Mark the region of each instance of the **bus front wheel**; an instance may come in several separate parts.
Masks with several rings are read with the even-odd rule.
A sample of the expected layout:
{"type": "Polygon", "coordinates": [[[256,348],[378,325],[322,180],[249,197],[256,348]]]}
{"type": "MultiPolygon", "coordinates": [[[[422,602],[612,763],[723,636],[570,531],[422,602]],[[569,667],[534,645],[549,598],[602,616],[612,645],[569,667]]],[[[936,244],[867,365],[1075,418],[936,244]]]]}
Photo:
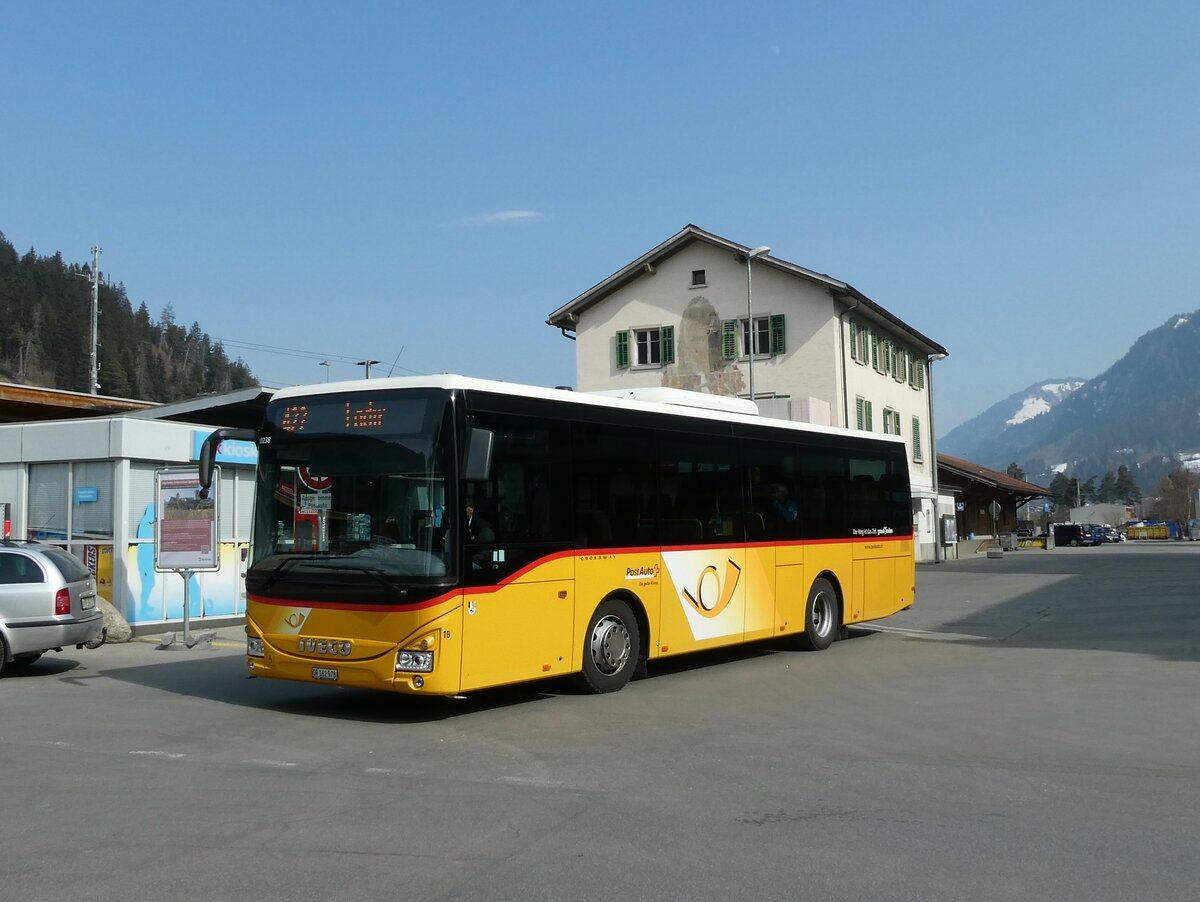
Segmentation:
{"type": "Polygon", "coordinates": [[[804,632],[796,636],[797,645],[803,650],[818,651],[828,648],[840,630],[839,615],[840,607],[836,592],[828,580],[820,578],[814,581],[806,603],[804,632]]]}
{"type": "Polygon", "coordinates": [[[627,603],[616,599],[611,599],[598,606],[591,619],[584,640],[582,671],[576,678],[576,683],[582,690],[593,693],[605,693],[619,690],[631,679],[637,666],[640,652],[640,635],[638,623],[627,603]]]}

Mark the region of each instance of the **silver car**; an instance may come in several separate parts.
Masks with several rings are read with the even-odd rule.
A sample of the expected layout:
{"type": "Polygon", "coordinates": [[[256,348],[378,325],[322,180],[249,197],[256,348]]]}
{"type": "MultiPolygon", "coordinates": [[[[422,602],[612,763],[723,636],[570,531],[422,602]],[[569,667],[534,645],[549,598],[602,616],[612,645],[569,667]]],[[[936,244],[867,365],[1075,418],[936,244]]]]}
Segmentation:
{"type": "Polygon", "coordinates": [[[103,613],[97,607],[96,581],[85,565],[67,551],[38,543],[6,541],[0,542],[0,673],[27,666],[49,650],[61,651],[64,647],[92,645],[104,639],[103,613]]]}

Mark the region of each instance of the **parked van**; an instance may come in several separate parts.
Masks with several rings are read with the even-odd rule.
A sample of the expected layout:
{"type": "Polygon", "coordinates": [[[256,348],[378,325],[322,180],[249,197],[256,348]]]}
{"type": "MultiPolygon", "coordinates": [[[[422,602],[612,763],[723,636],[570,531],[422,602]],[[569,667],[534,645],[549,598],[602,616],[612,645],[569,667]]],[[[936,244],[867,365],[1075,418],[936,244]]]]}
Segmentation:
{"type": "Polygon", "coordinates": [[[1096,544],[1098,543],[1091,529],[1082,524],[1053,524],[1055,546],[1061,546],[1068,545],[1073,547],[1096,544]]]}

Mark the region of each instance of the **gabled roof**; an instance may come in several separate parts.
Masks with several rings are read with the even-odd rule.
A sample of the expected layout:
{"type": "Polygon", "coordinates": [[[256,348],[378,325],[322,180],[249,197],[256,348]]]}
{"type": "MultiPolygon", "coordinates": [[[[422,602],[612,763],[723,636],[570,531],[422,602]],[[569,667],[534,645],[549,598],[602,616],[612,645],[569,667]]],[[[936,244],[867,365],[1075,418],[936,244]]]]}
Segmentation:
{"type": "MultiPolygon", "coordinates": [[[[673,236],[550,314],[546,324],[572,332],[579,321],[579,314],[640,277],[664,260],[696,241],[701,241],[744,258],[752,249],[689,224],[673,236]]],[[[947,354],[946,349],[905,323],[850,285],[831,276],[813,271],[768,254],[755,259],[755,265],[767,266],[822,286],[829,290],[835,299],[853,309],[865,309],[873,319],[885,322],[917,343],[925,354],[947,354]]]]}
{"type": "Polygon", "coordinates": [[[1050,489],[1012,477],[1006,473],[986,468],[967,460],[938,452],[937,459],[939,470],[962,477],[974,482],[985,484],[1018,496],[1028,496],[1027,500],[1034,497],[1049,497],[1053,494],[1050,489]]]}

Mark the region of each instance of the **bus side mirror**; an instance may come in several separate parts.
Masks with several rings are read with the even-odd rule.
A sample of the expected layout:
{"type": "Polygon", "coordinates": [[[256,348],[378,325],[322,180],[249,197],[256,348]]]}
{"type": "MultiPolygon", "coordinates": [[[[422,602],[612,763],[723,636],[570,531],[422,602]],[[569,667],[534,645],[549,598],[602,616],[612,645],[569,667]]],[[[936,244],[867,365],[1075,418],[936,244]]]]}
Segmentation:
{"type": "Polygon", "coordinates": [[[494,441],[494,435],[490,430],[471,428],[463,466],[463,479],[470,481],[486,480],[490,473],[494,441]]]}
{"type": "Polygon", "coordinates": [[[224,427],[216,430],[207,437],[201,446],[199,456],[199,475],[200,489],[198,494],[201,499],[207,499],[211,488],[215,458],[220,444],[227,439],[251,441],[256,441],[257,433],[251,429],[224,427]]]}

